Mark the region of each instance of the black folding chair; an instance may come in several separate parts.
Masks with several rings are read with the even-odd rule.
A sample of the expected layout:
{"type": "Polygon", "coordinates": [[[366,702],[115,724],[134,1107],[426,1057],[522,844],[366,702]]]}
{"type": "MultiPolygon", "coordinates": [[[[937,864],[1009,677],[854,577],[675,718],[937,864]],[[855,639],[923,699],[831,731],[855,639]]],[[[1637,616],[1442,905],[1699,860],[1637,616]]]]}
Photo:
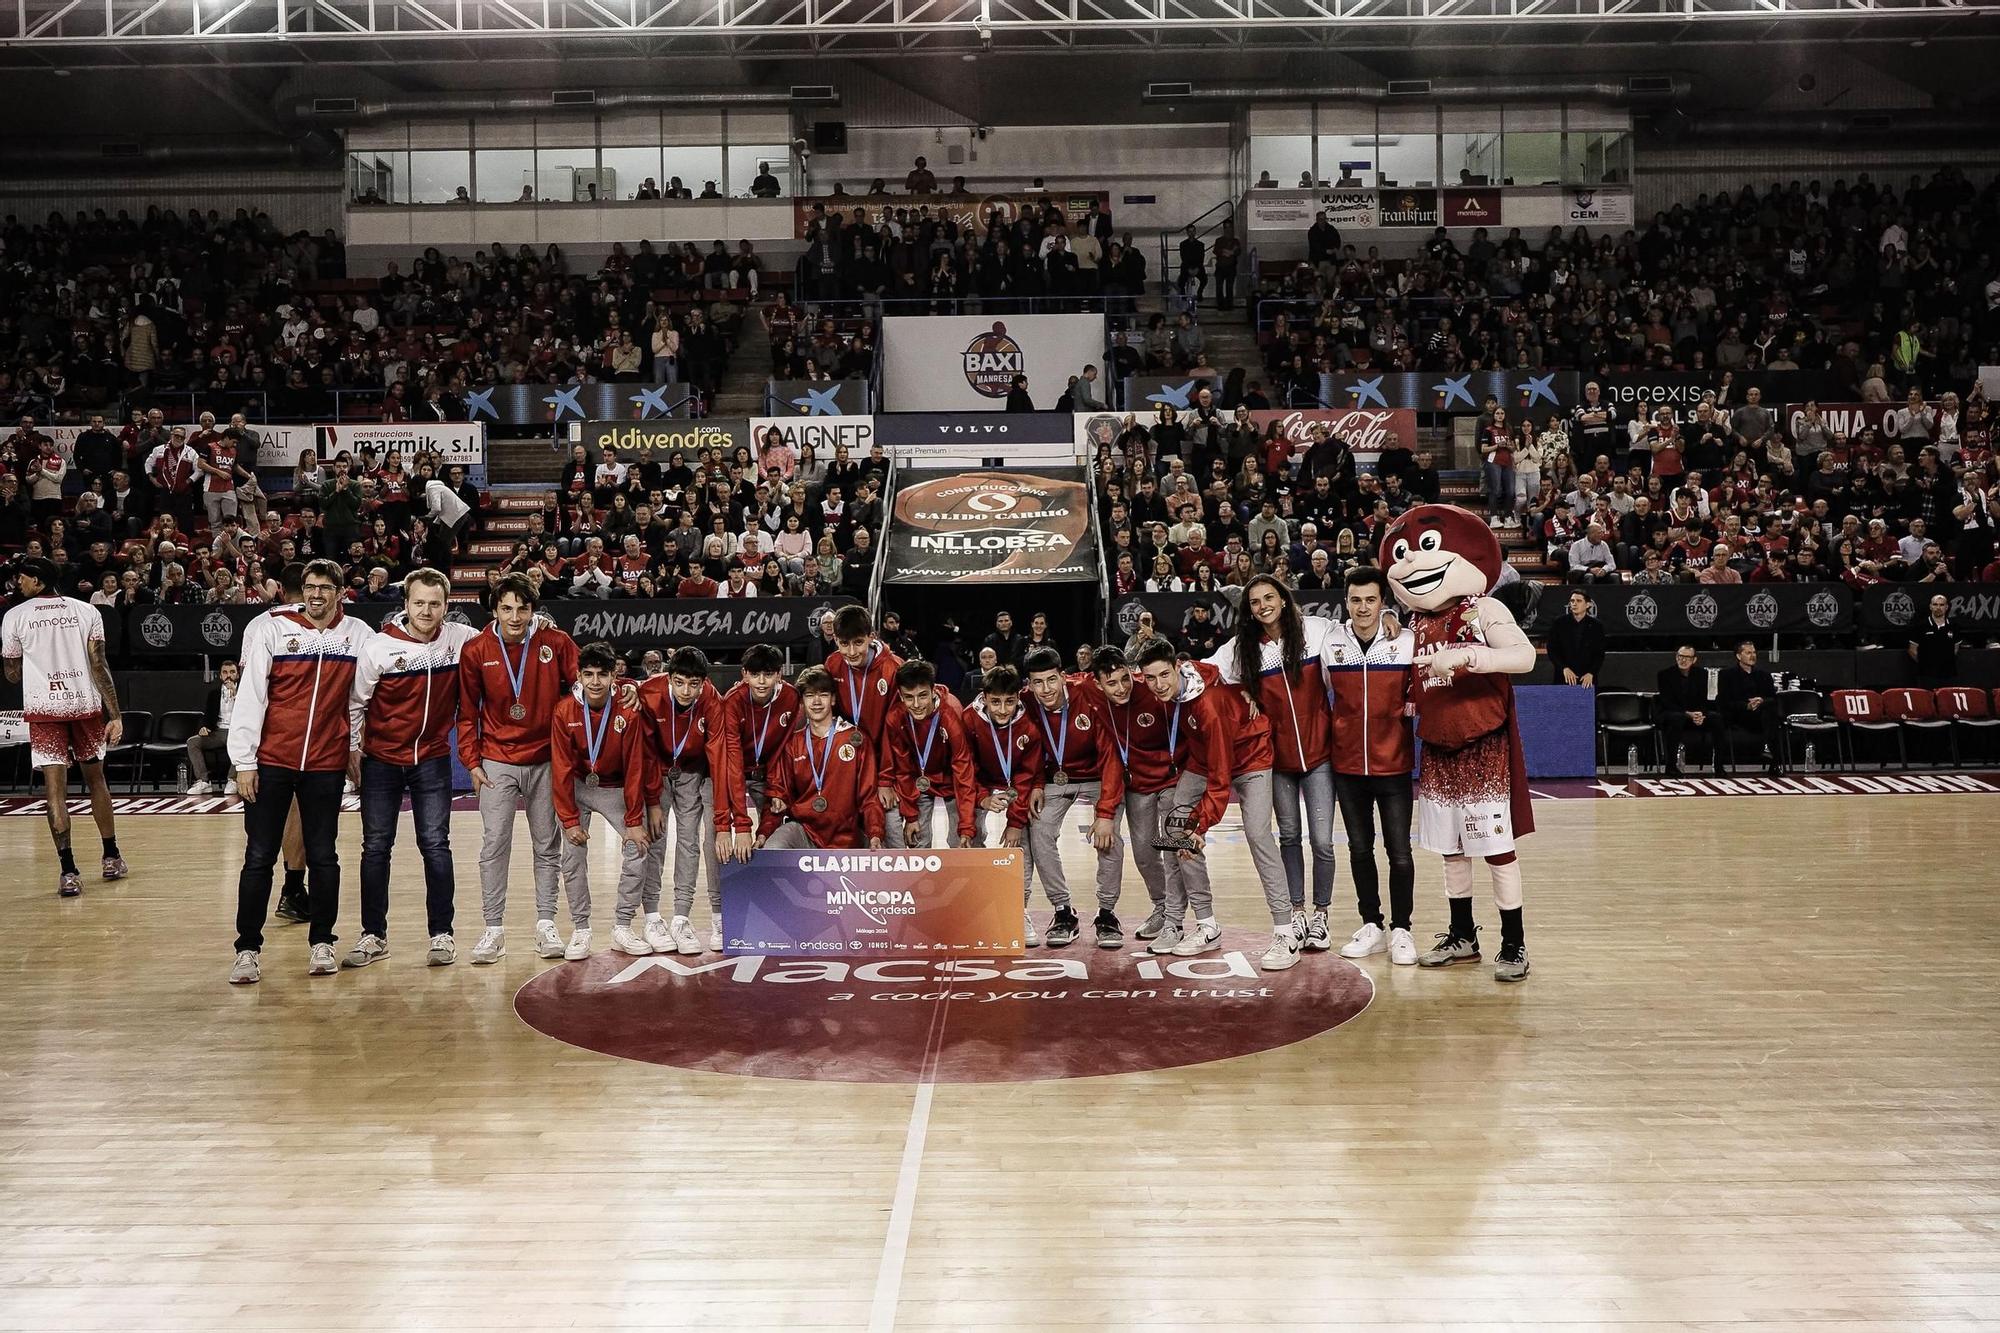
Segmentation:
{"type": "MultiPolygon", "coordinates": [[[[203,720],[202,713],[194,711],[170,711],[159,716],[155,724],[153,736],[142,744],[139,758],[140,778],[144,780],[149,760],[156,756],[164,757],[170,765],[176,755],[185,756],[187,742],[200,730],[203,720]]],[[[154,774],[154,786],[158,786],[158,775],[154,774]]]]}
{"type": "Polygon", "coordinates": [[[1813,759],[1810,767],[1837,766],[1841,759],[1840,732],[1839,723],[1826,715],[1824,700],[1816,690],[1788,690],[1779,692],[1772,700],[1772,706],[1778,711],[1788,764],[1794,767],[1806,766],[1806,756],[1809,750],[1813,759]]]}
{"type": "Polygon", "coordinates": [[[126,710],[122,715],[122,735],[118,744],[107,746],[104,764],[107,787],[111,784],[114,762],[122,756],[132,765],[128,777],[128,792],[136,793],[144,762],[144,744],[152,735],[153,714],[146,710],[126,710]]]}
{"type": "Polygon", "coordinates": [[[1630,771],[1630,753],[1636,749],[1647,764],[1657,767],[1659,760],[1659,743],[1653,715],[1655,696],[1643,693],[1608,691],[1597,694],[1597,732],[1600,767],[1611,767],[1612,745],[1617,743],[1630,771]]]}

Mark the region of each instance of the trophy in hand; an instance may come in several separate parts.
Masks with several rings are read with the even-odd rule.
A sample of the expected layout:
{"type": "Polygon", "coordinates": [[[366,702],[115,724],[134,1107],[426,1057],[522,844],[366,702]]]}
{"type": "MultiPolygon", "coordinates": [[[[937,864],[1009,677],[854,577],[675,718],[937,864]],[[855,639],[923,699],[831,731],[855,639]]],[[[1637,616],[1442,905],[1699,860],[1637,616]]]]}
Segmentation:
{"type": "Polygon", "coordinates": [[[1153,843],[1157,850],[1172,852],[1199,851],[1201,845],[1197,837],[1198,830],[1193,803],[1175,805],[1163,811],[1159,820],[1159,829],[1153,843]]]}

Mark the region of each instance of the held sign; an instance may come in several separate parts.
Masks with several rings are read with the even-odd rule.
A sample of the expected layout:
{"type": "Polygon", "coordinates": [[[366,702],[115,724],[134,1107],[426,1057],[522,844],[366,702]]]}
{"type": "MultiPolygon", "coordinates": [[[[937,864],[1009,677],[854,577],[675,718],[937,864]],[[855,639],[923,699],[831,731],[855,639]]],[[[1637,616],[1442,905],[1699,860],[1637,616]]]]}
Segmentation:
{"type": "Polygon", "coordinates": [[[759,851],[747,862],[722,866],[723,929],[729,951],[797,957],[916,956],[974,951],[1005,956],[1022,951],[1021,849],[920,849],[759,851]]]}

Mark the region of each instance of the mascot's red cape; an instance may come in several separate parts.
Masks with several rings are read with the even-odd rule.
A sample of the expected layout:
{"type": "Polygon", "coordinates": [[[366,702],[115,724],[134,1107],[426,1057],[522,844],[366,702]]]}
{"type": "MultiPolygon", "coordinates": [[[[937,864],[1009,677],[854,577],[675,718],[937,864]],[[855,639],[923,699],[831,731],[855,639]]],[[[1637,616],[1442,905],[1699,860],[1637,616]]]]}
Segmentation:
{"type": "MultiPolygon", "coordinates": [[[[1417,731],[1420,739],[1458,746],[1494,728],[1480,724],[1468,734],[1455,734],[1463,714],[1497,720],[1507,737],[1510,760],[1509,802],[1514,835],[1518,838],[1534,830],[1525,760],[1507,668],[1475,672],[1459,667],[1448,689],[1423,689],[1420,683],[1426,654],[1455,653],[1470,659],[1471,653],[1460,645],[1480,642],[1481,622],[1514,624],[1510,611],[1489,596],[1501,573],[1503,556],[1494,534],[1475,514],[1452,505],[1426,504],[1407,510],[1383,534],[1378,560],[1417,634],[1418,659],[1411,675],[1411,697],[1417,711],[1417,731]]],[[[1532,655],[1520,671],[1532,668],[1532,655]]]]}

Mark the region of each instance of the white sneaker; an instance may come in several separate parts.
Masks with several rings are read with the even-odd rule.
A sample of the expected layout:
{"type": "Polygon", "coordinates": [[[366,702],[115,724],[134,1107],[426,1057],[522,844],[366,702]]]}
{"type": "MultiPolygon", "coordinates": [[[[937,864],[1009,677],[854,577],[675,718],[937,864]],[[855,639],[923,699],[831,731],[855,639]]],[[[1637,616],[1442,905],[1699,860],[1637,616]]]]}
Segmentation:
{"type": "Polygon", "coordinates": [[[1397,928],[1390,931],[1389,955],[1393,965],[1412,966],[1417,963],[1418,951],[1410,931],[1403,928],[1397,928]]]}
{"type": "Polygon", "coordinates": [[[238,788],[236,780],[232,778],[225,783],[223,789],[223,794],[227,796],[233,796],[238,794],[238,788]]]}
{"type": "Polygon", "coordinates": [[[1030,913],[1024,912],[1023,933],[1023,943],[1025,947],[1033,948],[1039,946],[1041,938],[1036,926],[1030,913]]]}
{"type": "Polygon", "coordinates": [[[486,928],[472,950],[471,961],[476,965],[485,965],[495,963],[506,956],[504,928],[496,926],[486,928]]]}
{"type": "Polygon", "coordinates": [[[646,916],[643,925],[643,937],[654,953],[676,953],[676,944],[665,920],[657,912],[646,916]]]}
{"type": "Polygon", "coordinates": [[[575,928],[563,953],[563,957],[569,961],[577,961],[587,959],[590,955],[591,931],[588,926],[575,928]]]}
{"type": "Polygon", "coordinates": [[[1274,927],[1272,944],[1260,961],[1262,969],[1268,971],[1284,970],[1296,965],[1301,955],[1301,940],[1290,926],[1274,927]]]}
{"type": "Polygon", "coordinates": [[[205,796],[215,793],[214,785],[206,780],[202,780],[191,783],[185,794],[192,796],[205,796]]]}
{"type": "Polygon", "coordinates": [[[669,928],[675,950],[684,955],[699,955],[702,951],[698,936],[689,918],[681,915],[676,915],[672,920],[669,928]]]}
{"type": "Polygon", "coordinates": [[[311,946],[309,953],[308,975],[333,975],[338,969],[333,945],[329,943],[319,943],[311,946]]]}
{"type": "Polygon", "coordinates": [[[1195,956],[1212,950],[1218,946],[1220,941],[1220,926],[1214,921],[1198,921],[1192,929],[1173,950],[1174,955],[1182,957],[1195,956]]]}
{"type": "Polygon", "coordinates": [[[358,788],[353,782],[349,781],[344,783],[343,795],[347,796],[358,795],[358,788]]]}
{"type": "Polygon", "coordinates": [[[1175,953],[1183,938],[1181,926],[1177,923],[1163,923],[1158,933],[1153,937],[1148,946],[1149,951],[1155,955],[1167,955],[1175,953]]]}
{"type": "Polygon", "coordinates": [[[1384,952],[1388,948],[1386,934],[1379,925],[1371,923],[1364,925],[1355,932],[1347,943],[1341,946],[1339,952],[1342,957],[1353,959],[1365,957],[1384,952]]]}
{"type": "Polygon", "coordinates": [[[454,937],[448,932],[432,936],[429,943],[428,962],[430,966],[447,966],[456,962],[457,955],[454,937]]]}
{"type": "Polygon", "coordinates": [[[721,926],[718,922],[712,924],[708,946],[710,951],[720,953],[725,950],[725,937],[721,926]]]}
{"type": "Polygon", "coordinates": [[[257,984],[261,975],[259,955],[256,951],[243,950],[236,953],[235,961],[229,976],[229,984],[238,985],[257,984]]]}
{"type": "Polygon", "coordinates": [[[377,935],[364,933],[343,961],[343,965],[350,968],[364,967],[380,958],[388,956],[390,951],[386,941],[377,935]]]}
{"type": "Polygon", "coordinates": [[[612,946],[615,951],[633,956],[646,956],[652,954],[654,950],[650,942],[629,924],[620,924],[614,927],[612,938],[612,946]]]}
{"type": "Polygon", "coordinates": [[[564,944],[552,920],[544,919],[536,921],[535,945],[537,954],[540,958],[550,959],[564,957],[564,944]]]}

